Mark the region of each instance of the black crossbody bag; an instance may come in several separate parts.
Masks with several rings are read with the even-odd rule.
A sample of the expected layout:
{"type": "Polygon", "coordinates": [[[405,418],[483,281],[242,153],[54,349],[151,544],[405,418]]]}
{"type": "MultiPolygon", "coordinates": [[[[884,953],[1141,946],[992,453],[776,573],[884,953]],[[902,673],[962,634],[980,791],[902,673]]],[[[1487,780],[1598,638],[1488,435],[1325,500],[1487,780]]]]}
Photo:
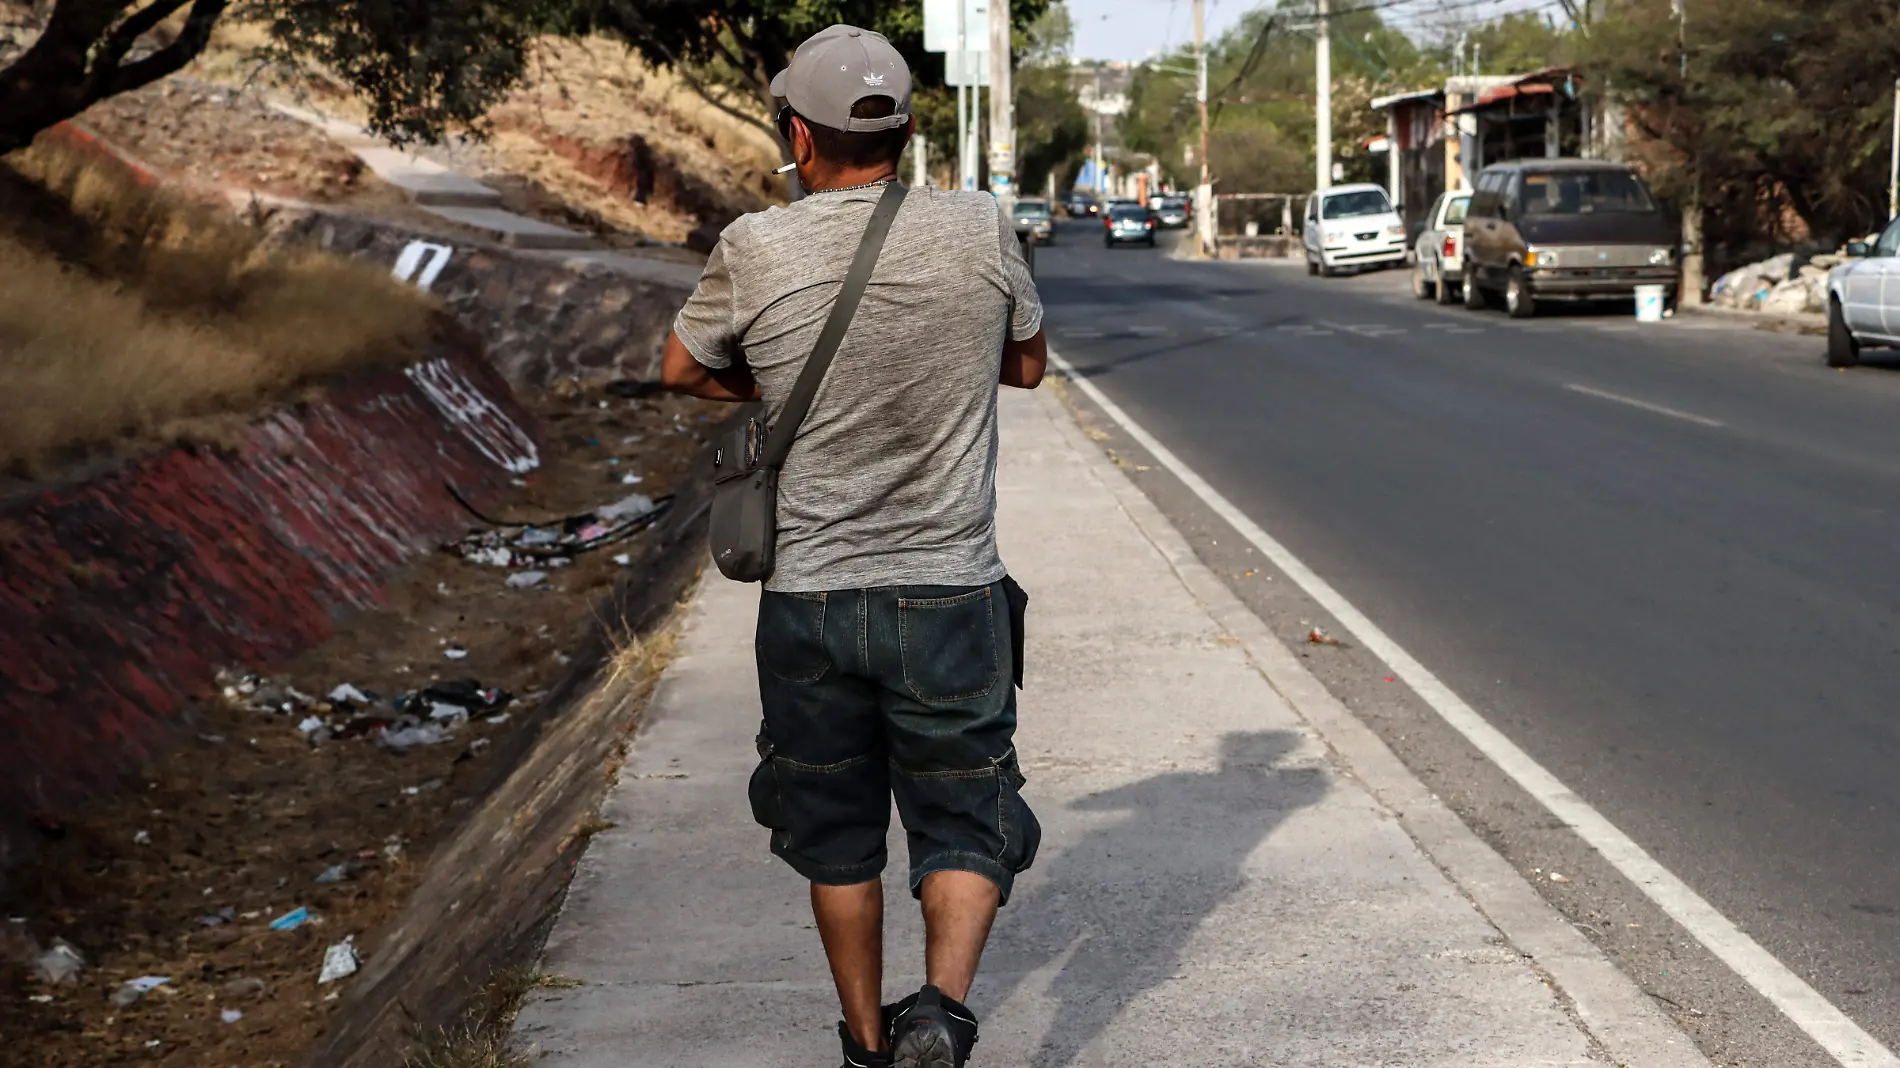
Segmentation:
{"type": "Polygon", "coordinates": [[[836,301],[775,425],[769,428],[754,418],[731,430],[713,453],[714,494],[709,521],[709,541],[715,564],[727,578],[743,582],[762,582],[772,575],[775,563],[777,487],[780,471],[819,387],[852,320],[906,190],[898,181],[888,183],[875,207],[836,301]]]}

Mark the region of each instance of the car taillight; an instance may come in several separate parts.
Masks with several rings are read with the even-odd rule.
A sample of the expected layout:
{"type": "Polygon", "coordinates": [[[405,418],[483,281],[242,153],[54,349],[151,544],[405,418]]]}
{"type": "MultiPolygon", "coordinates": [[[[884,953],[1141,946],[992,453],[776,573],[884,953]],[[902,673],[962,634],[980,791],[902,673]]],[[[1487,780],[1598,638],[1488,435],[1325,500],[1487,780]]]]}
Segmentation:
{"type": "Polygon", "coordinates": [[[1455,237],[1448,235],[1443,239],[1442,255],[1446,257],[1451,257],[1457,254],[1455,237]]]}
{"type": "Polygon", "coordinates": [[[1154,220],[1151,219],[1146,222],[1146,228],[1150,229],[1154,228],[1155,224],[1154,220]]]}

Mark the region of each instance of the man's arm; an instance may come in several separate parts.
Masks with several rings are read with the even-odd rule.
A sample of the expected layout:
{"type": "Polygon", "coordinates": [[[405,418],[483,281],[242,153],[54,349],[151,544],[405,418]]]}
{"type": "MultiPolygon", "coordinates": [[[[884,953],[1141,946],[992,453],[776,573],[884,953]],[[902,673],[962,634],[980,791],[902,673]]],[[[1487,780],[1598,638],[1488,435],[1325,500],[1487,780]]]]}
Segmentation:
{"type": "Polygon", "coordinates": [[[1007,340],[1004,347],[999,381],[1003,385],[1026,389],[1034,389],[1039,385],[1045,374],[1047,362],[1047,350],[1045,332],[1039,327],[1034,335],[1021,341],[1007,340]]]}
{"type": "Polygon", "coordinates": [[[760,399],[759,389],[749,369],[742,365],[717,370],[707,367],[695,358],[675,332],[669,332],[663,355],[661,377],[662,385],[669,390],[716,401],[745,402],[760,399]]]}

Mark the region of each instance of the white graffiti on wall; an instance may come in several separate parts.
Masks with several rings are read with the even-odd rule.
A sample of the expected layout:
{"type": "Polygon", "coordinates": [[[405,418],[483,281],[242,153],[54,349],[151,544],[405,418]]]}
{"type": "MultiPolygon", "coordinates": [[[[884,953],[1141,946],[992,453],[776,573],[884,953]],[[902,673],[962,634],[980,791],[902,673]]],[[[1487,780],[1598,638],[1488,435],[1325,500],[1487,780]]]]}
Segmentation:
{"type": "Polygon", "coordinates": [[[398,280],[405,282],[413,281],[418,288],[426,291],[430,289],[448,263],[453,251],[452,247],[421,241],[411,241],[401,252],[391,274],[398,280]]]}
{"type": "Polygon", "coordinates": [[[445,357],[414,365],[404,372],[482,454],[508,471],[520,474],[539,467],[538,450],[529,435],[445,357]]]}

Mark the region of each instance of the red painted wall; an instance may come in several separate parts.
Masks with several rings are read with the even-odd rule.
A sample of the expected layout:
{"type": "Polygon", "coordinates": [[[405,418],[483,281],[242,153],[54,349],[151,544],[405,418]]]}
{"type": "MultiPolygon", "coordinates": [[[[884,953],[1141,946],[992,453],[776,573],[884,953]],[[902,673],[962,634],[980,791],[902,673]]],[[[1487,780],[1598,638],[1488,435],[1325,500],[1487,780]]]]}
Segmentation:
{"type": "Polygon", "coordinates": [[[384,603],[383,581],[391,572],[472,524],[442,486],[447,480],[480,505],[496,501],[514,477],[538,464],[535,426],[496,372],[466,342],[442,343],[428,362],[342,381],[322,400],[260,417],[235,451],[175,448],[147,456],[85,481],[0,502],[0,868],[4,868],[35,812],[58,812],[112,787],[166,745],[187,702],[208,692],[219,667],[265,668],[327,638],[350,613],[384,603]]]}

